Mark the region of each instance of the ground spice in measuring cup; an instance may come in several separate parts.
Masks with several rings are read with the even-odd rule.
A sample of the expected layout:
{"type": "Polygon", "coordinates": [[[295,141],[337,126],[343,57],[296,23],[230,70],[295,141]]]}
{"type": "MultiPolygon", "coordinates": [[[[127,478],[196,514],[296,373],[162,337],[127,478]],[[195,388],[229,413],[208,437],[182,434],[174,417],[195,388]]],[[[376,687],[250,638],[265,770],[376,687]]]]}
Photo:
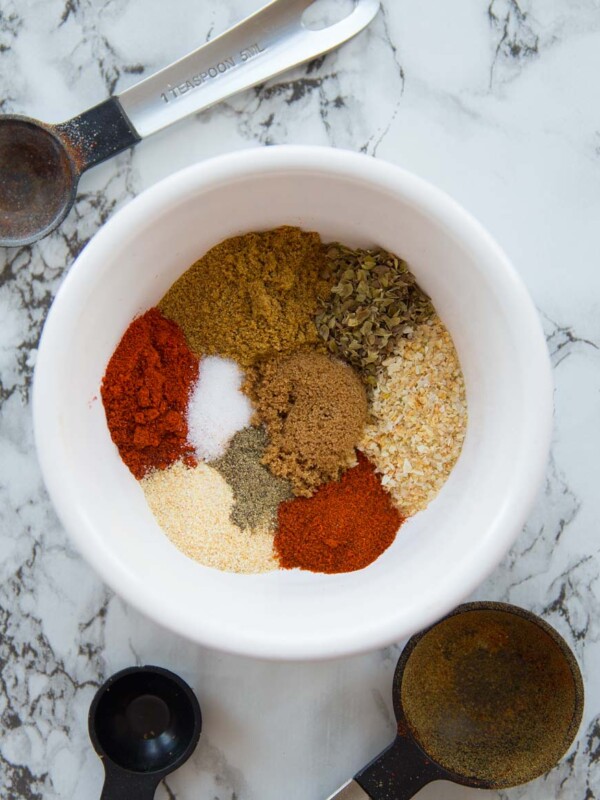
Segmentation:
{"type": "Polygon", "coordinates": [[[496,788],[515,786],[529,781],[553,767],[568,747],[578,727],[577,710],[582,698],[577,696],[582,689],[577,679],[578,668],[570,663],[573,658],[565,643],[526,612],[507,606],[480,608],[474,603],[472,609],[451,615],[418,638],[404,668],[401,685],[401,703],[406,722],[425,753],[446,769],[463,776],[474,776],[496,788]]]}
{"type": "Polygon", "coordinates": [[[183,334],[176,324],[164,318],[155,307],[131,323],[112,356],[102,382],[101,392],[109,431],[122,459],[136,478],[140,479],[152,469],[164,469],[181,458],[189,465],[195,465],[194,451],[188,440],[188,427],[186,417],[189,395],[199,373],[199,360],[190,351],[183,334]]]}
{"type": "Polygon", "coordinates": [[[355,571],[364,568],[377,559],[392,543],[404,519],[393,505],[390,497],[382,487],[373,467],[365,456],[359,453],[357,466],[347,471],[340,481],[324,485],[310,498],[298,498],[281,504],[278,511],[279,528],[274,541],[275,550],[282,568],[298,568],[320,573],[338,573],[355,571]]]}

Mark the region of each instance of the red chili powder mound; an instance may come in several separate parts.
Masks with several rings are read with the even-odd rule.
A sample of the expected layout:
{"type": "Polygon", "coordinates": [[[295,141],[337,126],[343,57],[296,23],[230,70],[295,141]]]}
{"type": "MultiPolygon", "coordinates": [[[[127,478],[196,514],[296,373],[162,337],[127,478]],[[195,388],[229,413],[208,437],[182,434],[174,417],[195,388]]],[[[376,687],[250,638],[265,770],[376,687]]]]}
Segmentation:
{"type": "Polygon", "coordinates": [[[189,441],[186,415],[189,396],[199,372],[199,359],[190,351],[183,334],[177,324],[163,317],[158,309],[153,308],[131,323],[110,360],[102,382],[101,392],[110,433],[122,459],[136,478],[141,479],[150,469],[163,469],[181,458],[191,466],[197,464],[189,441]]]}
{"type": "Polygon", "coordinates": [[[391,545],[404,518],[393,505],[390,497],[383,488],[373,466],[364,455],[359,453],[357,466],[347,471],[338,482],[325,483],[311,498],[298,498],[282,503],[278,511],[279,526],[273,543],[281,566],[290,569],[296,567],[319,573],[338,573],[355,571],[368,566],[391,545]]]}

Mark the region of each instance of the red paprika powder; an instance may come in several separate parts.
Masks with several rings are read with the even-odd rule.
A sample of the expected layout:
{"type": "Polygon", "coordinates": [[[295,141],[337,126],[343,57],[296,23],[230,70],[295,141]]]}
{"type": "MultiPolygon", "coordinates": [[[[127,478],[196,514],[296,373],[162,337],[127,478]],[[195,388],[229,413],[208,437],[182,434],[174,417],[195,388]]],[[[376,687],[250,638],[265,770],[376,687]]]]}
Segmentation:
{"type": "Polygon", "coordinates": [[[358,454],[358,466],[347,471],[339,481],[325,484],[311,498],[296,498],[281,504],[278,511],[279,526],[274,541],[275,551],[283,568],[297,567],[319,573],[338,573],[355,571],[368,566],[391,545],[404,519],[392,503],[390,496],[383,488],[373,466],[364,455],[358,454]]]}
{"type": "Polygon", "coordinates": [[[140,479],[151,469],[163,469],[181,458],[190,465],[196,465],[192,446],[188,443],[188,428],[186,416],[189,396],[199,372],[199,359],[190,351],[183,334],[177,324],[163,317],[158,309],[153,308],[133,321],[123,336],[108,364],[102,383],[101,393],[110,433],[122,459],[136,478],[140,479]]]}

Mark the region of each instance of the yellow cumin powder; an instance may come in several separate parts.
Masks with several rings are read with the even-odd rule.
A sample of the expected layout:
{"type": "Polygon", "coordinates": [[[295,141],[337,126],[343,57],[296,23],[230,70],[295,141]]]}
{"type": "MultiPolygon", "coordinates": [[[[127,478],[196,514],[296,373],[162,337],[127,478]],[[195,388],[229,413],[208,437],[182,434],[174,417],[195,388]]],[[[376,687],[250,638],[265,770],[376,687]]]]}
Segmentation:
{"type": "Polygon", "coordinates": [[[295,227],[285,226],[273,230],[249,233],[228,239],[214,247],[179,278],[159,303],[159,310],[182,328],[190,348],[198,355],[218,355],[232,359],[245,368],[260,359],[290,352],[305,345],[315,345],[320,341],[314,321],[319,300],[328,296],[332,280],[324,248],[317,233],[303,231],[295,227]]]}

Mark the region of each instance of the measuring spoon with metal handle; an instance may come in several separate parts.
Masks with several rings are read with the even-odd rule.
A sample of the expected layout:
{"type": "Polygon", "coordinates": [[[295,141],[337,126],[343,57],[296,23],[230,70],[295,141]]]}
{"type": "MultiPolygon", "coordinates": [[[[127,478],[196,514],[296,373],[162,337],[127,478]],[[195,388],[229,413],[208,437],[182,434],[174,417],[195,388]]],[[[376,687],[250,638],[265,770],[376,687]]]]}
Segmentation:
{"type": "Polygon", "coordinates": [[[431,781],[444,780],[474,788],[500,790],[526,783],[548,772],[564,756],[579,729],[583,708],[583,686],[579,667],[567,644],[552,627],[531,613],[508,604],[480,602],[460,606],[451,615],[409,641],[400,658],[394,678],[393,699],[398,727],[396,741],[327,800],[409,800],[431,781]]]}
{"type": "Polygon", "coordinates": [[[61,223],[73,204],[79,177],[85,170],[138,143],[141,139],[191,114],[205,109],[239,92],[330,51],[356,35],[370,23],[379,10],[380,0],[354,0],[354,8],[345,18],[323,29],[313,31],[303,24],[303,15],[316,0],[274,0],[263,8],[223,34],[183,58],[126,90],[64,123],[47,124],[22,116],[0,115],[0,246],[20,246],[44,237],[61,223]]]}
{"type": "Polygon", "coordinates": [[[91,704],[89,715],[89,732],[92,743],[104,765],[105,779],[101,800],[152,800],[159,782],[187,761],[197,745],[202,725],[201,711],[193,691],[178,675],[159,667],[146,666],[125,669],[114,675],[100,687],[91,704]]]}

